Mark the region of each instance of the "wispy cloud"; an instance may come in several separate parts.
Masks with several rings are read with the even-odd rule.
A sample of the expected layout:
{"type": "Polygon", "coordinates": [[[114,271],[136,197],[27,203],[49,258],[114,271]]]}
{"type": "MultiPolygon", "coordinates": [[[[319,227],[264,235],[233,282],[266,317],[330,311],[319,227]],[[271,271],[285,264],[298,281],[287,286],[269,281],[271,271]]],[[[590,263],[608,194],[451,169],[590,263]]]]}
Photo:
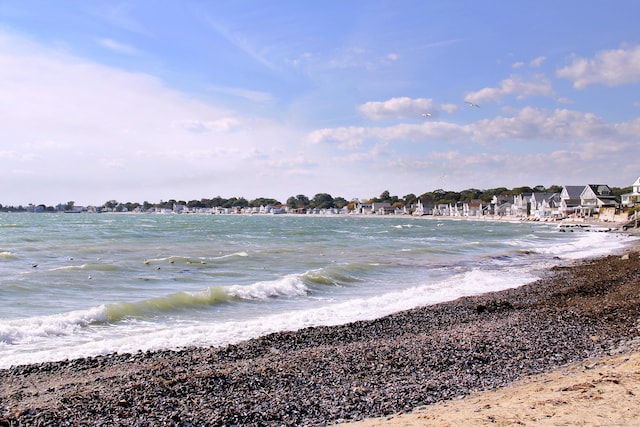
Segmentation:
{"type": "Polygon", "coordinates": [[[431,42],[424,43],[416,46],[411,50],[423,50],[436,48],[447,47],[456,44],[460,43],[465,39],[448,39],[444,40],[440,40],[431,42]]]}
{"type": "Polygon", "coordinates": [[[256,61],[269,69],[275,70],[277,67],[273,62],[269,60],[265,52],[265,48],[258,48],[254,42],[243,32],[233,30],[228,26],[209,17],[208,16],[205,20],[208,26],[229,43],[256,61]]]}
{"type": "Polygon", "coordinates": [[[328,63],[329,68],[344,69],[349,68],[366,66],[370,61],[367,55],[367,50],[360,47],[349,47],[333,57],[328,63]]]}
{"type": "Polygon", "coordinates": [[[241,88],[237,88],[217,86],[209,85],[208,88],[209,90],[214,92],[226,94],[245,99],[250,101],[262,103],[266,103],[271,102],[275,99],[272,94],[265,92],[241,88]]]}
{"type": "Polygon", "coordinates": [[[105,48],[114,52],[122,54],[131,55],[139,55],[140,51],[134,47],[108,38],[98,38],[98,43],[105,48]]]}
{"type": "Polygon", "coordinates": [[[98,15],[111,24],[129,31],[140,34],[148,34],[148,30],[137,20],[133,17],[134,5],[130,3],[122,2],[109,5],[100,9],[96,14],[98,15]]]}

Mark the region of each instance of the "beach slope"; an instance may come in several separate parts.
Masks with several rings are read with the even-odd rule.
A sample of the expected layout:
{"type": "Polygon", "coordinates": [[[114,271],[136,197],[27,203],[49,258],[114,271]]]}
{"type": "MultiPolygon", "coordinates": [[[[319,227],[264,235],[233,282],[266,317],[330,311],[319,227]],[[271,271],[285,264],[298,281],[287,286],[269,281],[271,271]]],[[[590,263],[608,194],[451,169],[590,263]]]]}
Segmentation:
{"type": "MultiPolygon", "coordinates": [[[[640,333],[640,256],[635,252],[553,268],[545,278],[521,287],[411,310],[370,321],[278,333],[222,348],[204,348],[107,356],[18,367],[0,371],[0,426],[41,424],[62,425],[325,425],[368,419],[366,424],[404,422],[398,414],[424,408],[411,415],[420,417],[417,425],[446,425],[438,410],[459,414],[450,420],[450,425],[486,422],[558,424],[552,418],[580,402],[598,412],[595,402],[609,408],[597,414],[611,416],[612,424],[623,424],[637,415],[637,410],[609,389],[618,388],[632,397],[637,394],[637,360],[634,354],[640,333]],[[590,375],[581,379],[562,381],[567,371],[590,375]],[[614,367],[630,366],[630,376],[619,377],[614,367]],[[535,375],[556,370],[548,379],[534,381],[535,375]],[[515,395],[513,387],[524,387],[524,394],[515,395]],[[606,362],[600,358],[613,355],[619,358],[606,362]],[[467,408],[456,408],[459,402],[467,402],[467,408]]],[[[588,420],[576,415],[582,425],[601,424],[593,413],[588,420]]]]}

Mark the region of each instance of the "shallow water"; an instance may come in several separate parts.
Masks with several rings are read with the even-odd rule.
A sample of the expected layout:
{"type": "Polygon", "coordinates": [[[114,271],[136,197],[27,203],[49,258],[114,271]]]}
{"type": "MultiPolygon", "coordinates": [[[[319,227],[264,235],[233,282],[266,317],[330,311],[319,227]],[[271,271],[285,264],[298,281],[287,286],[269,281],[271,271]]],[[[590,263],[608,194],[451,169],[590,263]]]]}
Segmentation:
{"type": "Polygon", "coordinates": [[[0,367],[117,352],[130,352],[198,345],[224,345],[271,332],[375,318],[404,309],[521,285],[535,280],[544,269],[561,261],[605,254],[624,248],[630,238],[617,233],[559,233],[551,223],[470,221],[404,217],[187,215],[117,214],[0,214],[0,367]]]}

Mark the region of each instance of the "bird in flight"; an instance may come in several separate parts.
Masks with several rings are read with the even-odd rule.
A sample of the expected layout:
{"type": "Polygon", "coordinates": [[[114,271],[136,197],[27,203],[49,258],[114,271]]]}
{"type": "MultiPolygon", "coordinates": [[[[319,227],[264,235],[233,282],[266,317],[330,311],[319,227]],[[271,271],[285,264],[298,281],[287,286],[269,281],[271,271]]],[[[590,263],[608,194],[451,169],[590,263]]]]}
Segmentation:
{"type": "Polygon", "coordinates": [[[424,117],[430,117],[433,115],[430,113],[422,113],[421,115],[424,117]]]}
{"type": "Polygon", "coordinates": [[[465,101],[465,103],[472,107],[479,107],[477,108],[481,107],[477,104],[467,101],[465,101]]]}

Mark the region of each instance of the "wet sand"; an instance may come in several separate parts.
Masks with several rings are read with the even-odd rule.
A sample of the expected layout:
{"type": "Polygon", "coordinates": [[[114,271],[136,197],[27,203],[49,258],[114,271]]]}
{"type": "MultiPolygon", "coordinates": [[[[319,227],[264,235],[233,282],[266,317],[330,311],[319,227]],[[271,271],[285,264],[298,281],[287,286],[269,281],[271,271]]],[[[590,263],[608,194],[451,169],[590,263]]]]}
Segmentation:
{"type": "Polygon", "coordinates": [[[639,394],[638,344],[640,333],[640,256],[636,250],[624,256],[616,255],[552,269],[544,279],[522,287],[406,311],[372,321],[278,333],[223,348],[204,348],[107,356],[16,367],[0,371],[0,426],[28,425],[326,425],[364,420],[362,425],[637,425],[638,415],[634,398],[639,394]]]}

